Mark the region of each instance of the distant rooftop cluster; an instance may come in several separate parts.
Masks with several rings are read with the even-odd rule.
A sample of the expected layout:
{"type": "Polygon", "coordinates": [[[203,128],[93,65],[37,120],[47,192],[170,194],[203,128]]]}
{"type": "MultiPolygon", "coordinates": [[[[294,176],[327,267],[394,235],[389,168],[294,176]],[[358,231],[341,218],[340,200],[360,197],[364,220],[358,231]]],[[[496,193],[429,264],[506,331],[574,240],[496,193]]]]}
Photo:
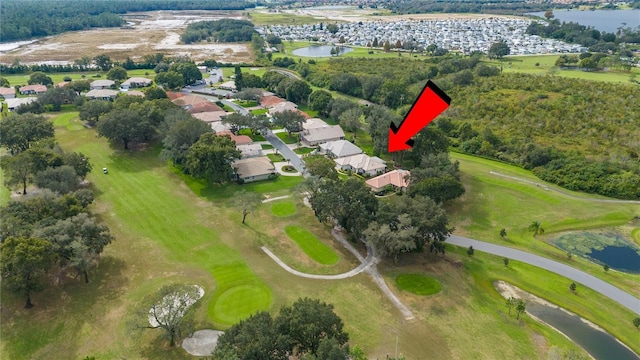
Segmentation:
{"type": "Polygon", "coordinates": [[[378,21],[346,23],[341,24],[339,29],[334,35],[326,29],[326,23],[321,31],[319,24],[313,25],[274,25],[261,30],[266,33],[270,33],[285,40],[315,40],[328,43],[338,43],[340,38],[344,37],[345,44],[360,46],[366,46],[373,43],[377,37],[380,48],[387,39],[393,45],[398,41],[404,44],[408,40],[424,48],[432,44],[451,51],[459,51],[466,54],[476,51],[487,52],[491,44],[503,40],[510,46],[512,55],[540,54],[549,53],[567,53],[580,52],[584,50],[580,44],[570,44],[553,39],[547,39],[525,33],[530,20],[511,18],[497,17],[493,18],[473,19],[411,20],[391,22],[378,21]]]}

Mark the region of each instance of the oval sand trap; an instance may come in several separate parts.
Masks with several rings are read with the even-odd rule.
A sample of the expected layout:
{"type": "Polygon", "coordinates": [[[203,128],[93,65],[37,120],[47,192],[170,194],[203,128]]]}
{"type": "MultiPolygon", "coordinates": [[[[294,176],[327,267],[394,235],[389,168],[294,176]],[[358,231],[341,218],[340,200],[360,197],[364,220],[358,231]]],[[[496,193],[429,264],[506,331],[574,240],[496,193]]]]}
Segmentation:
{"type": "Polygon", "coordinates": [[[195,332],[183,340],[182,345],[183,349],[193,356],[210,356],[216,347],[218,339],[224,332],[221,331],[205,329],[206,330],[200,330],[195,332]]]}
{"type": "Polygon", "coordinates": [[[260,286],[246,285],[241,285],[230,289],[224,292],[216,301],[213,310],[214,316],[222,322],[229,324],[234,324],[243,319],[247,318],[255,312],[268,309],[272,300],[272,295],[269,289],[260,286]]]}

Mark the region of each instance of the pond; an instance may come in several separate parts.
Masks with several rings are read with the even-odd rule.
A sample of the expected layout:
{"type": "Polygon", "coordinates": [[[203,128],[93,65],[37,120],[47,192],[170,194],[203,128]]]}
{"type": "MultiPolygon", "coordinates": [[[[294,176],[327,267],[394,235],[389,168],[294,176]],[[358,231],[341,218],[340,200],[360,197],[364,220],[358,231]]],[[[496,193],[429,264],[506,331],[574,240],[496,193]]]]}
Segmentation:
{"type": "Polygon", "coordinates": [[[602,265],[608,265],[610,268],[625,272],[634,273],[640,273],[640,248],[633,243],[630,238],[614,230],[605,230],[601,231],[581,231],[565,233],[561,235],[552,241],[553,244],[564,250],[588,259],[602,265]]]}
{"type": "MultiPolygon", "coordinates": [[[[316,45],[297,49],[292,51],[293,55],[308,57],[328,57],[332,56],[331,53],[332,46],[326,45],[316,45]]],[[[347,53],[353,51],[353,49],[349,47],[342,46],[338,48],[340,56],[347,53]]]]}
{"type": "Polygon", "coordinates": [[[621,343],[611,335],[584,322],[580,317],[576,315],[555,307],[533,302],[526,305],[526,311],[531,314],[560,331],[573,341],[580,346],[594,358],[597,360],[617,359],[615,360],[639,360],[638,356],[621,343]]]}

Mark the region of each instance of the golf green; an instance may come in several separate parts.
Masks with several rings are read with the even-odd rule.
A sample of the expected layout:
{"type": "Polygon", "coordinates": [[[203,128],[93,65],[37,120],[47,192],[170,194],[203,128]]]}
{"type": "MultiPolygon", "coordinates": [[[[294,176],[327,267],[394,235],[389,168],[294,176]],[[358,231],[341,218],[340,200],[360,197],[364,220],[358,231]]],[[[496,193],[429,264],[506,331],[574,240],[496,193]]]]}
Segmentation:
{"type": "Polygon", "coordinates": [[[299,226],[291,225],[285,228],[286,233],[307,255],[320,264],[329,265],[335,264],[339,259],[338,255],[329,247],[318,240],[316,236],[304,228],[299,226]]]}
{"type": "Polygon", "coordinates": [[[271,212],[276,216],[281,217],[285,217],[293,215],[296,213],[296,207],[295,203],[287,201],[283,202],[274,203],[271,207],[271,212]]]}
{"type": "Polygon", "coordinates": [[[258,311],[267,310],[271,304],[272,298],[272,293],[266,286],[241,285],[229,289],[220,295],[215,303],[209,303],[214,304],[213,311],[215,318],[222,322],[229,324],[234,324],[258,311]]]}
{"type": "Polygon", "coordinates": [[[401,289],[412,293],[418,295],[430,295],[435,294],[441,291],[441,284],[437,280],[427,276],[419,274],[401,274],[396,277],[395,281],[397,287],[401,289]]]}

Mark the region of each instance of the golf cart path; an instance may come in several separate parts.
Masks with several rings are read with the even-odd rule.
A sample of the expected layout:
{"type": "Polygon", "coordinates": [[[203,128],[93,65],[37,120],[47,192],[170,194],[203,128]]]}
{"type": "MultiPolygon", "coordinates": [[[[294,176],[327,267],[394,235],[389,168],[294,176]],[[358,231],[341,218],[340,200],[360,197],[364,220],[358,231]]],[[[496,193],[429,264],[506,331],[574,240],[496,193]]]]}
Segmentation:
{"type": "Polygon", "coordinates": [[[639,315],[640,315],[640,300],[632,295],[594,276],[572,267],[544,257],[512,248],[454,235],[450,235],[447,240],[446,243],[464,247],[472,246],[476,250],[496,255],[523,262],[552,272],[561,275],[590,288],[609,298],[639,315]]]}
{"type": "Polygon", "coordinates": [[[640,201],[634,200],[610,199],[591,198],[587,197],[577,196],[568,192],[552,187],[546,185],[542,183],[537,182],[521,178],[500,173],[492,171],[489,171],[490,174],[529,184],[534,185],[548,191],[553,191],[561,194],[575,199],[595,202],[610,203],[640,204],[640,201]]]}
{"type": "Polygon", "coordinates": [[[356,275],[360,273],[365,272],[369,274],[384,293],[398,309],[402,314],[406,320],[413,320],[415,317],[409,308],[404,304],[400,300],[391,290],[387,285],[377,268],[378,258],[376,257],[375,250],[370,246],[366,244],[367,254],[366,258],[362,256],[352,244],[348,242],[335,226],[332,230],[332,234],[336,240],[342,244],[346,248],[362,263],[359,266],[345,273],[333,275],[321,275],[304,273],[291,268],[264,246],[260,248],[279,265],[286,271],[294,275],[310,279],[333,280],[345,279],[356,275]]]}

